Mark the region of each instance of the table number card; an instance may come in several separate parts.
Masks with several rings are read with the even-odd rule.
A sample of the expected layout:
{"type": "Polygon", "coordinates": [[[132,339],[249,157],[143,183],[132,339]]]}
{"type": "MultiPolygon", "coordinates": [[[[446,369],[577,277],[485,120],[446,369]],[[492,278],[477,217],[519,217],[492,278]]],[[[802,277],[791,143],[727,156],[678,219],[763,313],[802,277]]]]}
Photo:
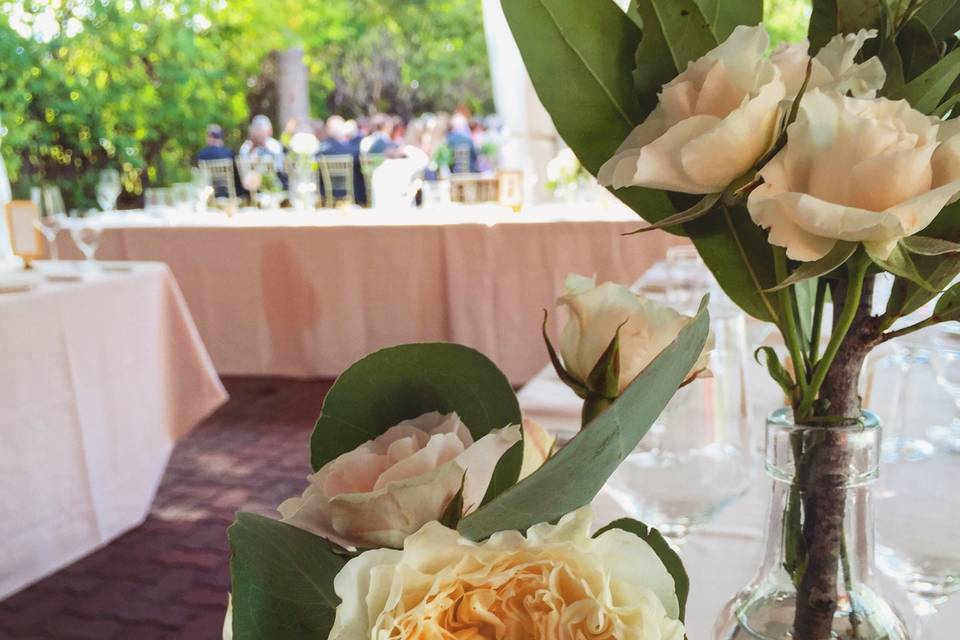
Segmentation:
{"type": "Polygon", "coordinates": [[[43,245],[42,236],[36,226],[38,211],[36,205],[30,201],[20,201],[16,200],[5,204],[5,217],[13,253],[23,259],[26,267],[30,269],[30,264],[33,260],[43,257],[43,245]]]}
{"type": "Polygon", "coordinates": [[[515,170],[502,170],[498,172],[498,204],[512,208],[515,212],[519,212],[523,204],[523,172],[515,170]]]}

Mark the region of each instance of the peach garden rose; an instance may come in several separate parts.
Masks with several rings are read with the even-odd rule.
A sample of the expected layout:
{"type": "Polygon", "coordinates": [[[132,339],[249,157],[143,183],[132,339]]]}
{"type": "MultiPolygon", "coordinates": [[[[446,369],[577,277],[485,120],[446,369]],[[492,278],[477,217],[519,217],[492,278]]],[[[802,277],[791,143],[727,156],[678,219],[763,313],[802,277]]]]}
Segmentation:
{"type": "Polygon", "coordinates": [[[341,600],[330,636],[331,640],[364,640],[375,637],[396,640],[683,640],[684,632],[674,580],[648,543],[631,533],[614,528],[593,539],[590,535],[591,511],[587,507],[563,517],[557,525],[541,524],[530,528],[526,536],[516,531],[499,532],[481,544],[465,540],[456,532],[432,521],[406,540],[403,550],[370,550],[349,561],[335,579],[334,587],[341,600]]]}
{"type": "MultiPolygon", "coordinates": [[[[475,442],[466,426],[455,413],[444,415],[432,412],[395,425],[376,438],[334,459],[309,477],[309,485],[301,497],[288,499],[279,506],[283,521],[347,546],[366,547],[400,547],[405,537],[419,529],[424,523],[441,518],[448,504],[463,484],[465,509],[476,508],[482,500],[498,460],[521,436],[521,425],[513,425],[491,432],[475,442]]],[[[548,449],[541,428],[533,423],[525,426],[529,443],[524,452],[524,468],[531,471],[544,462],[548,449]]]]}

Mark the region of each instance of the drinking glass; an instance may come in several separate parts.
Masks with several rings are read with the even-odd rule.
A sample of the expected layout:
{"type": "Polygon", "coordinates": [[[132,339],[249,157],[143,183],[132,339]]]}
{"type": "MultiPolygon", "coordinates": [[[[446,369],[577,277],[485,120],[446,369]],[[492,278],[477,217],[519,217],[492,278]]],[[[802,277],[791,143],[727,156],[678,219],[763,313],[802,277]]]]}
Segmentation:
{"type": "Polygon", "coordinates": [[[667,283],[667,303],[672,307],[685,314],[691,314],[695,313],[702,297],[710,290],[711,277],[709,272],[693,245],[682,245],[668,248],[666,255],[667,283]]]}
{"type": "Polygon", "coordinates": [[[94,258],[102,236],[102,226],[95,216],[97,212],[92,210],[84,214],[79,214],[72,219],[70,225],[70,234],[75,243],[85,257],[87,268],[93,268],[94,258]]]}
{"type": "Polygon", "coordinates": [[[929,358],[937,377],[937,381],[951,396],[956,406],[952,422],[948,425],[934,425],[929,428],[928,433],[936,446],[953,453],[960,453],[960,421],[957,417],[957,412],[960,412],[960,329],[952,325],[955,323],[944,323],[930,330],[932,343],[929,358]]]}
{"type": "Polygon", "coordinates": [[[36,227],[44,237],[48,245],[51,260],[59,260],[59,253],[55,238],[63,227],[65,212],[62,196],[58,187],[52,185],[48,185],[39,190],[42,195],[38,197],[32,190],[32,197],[43,201],[43,207],[38,207],[39,215],[35,223],[36,227]]]}
{"type": "Polygon", "coordinates": [[[711,520],[720,510],[734,501],[749,488],[753,468],[749,440],[750,410],[746,392],[746,358],[745,316],[739,309],[710,306],[715,344],[710,354],[710,376],[698,379],[679,390],[648,434],[608,481],[606,490],[628,514],[658,529],[679,547],[691,530],[711,520]]]}
{"type": "Polygon", "coordinates": [[[882,464],[875,503],[877,540],[877,563],[881,570],[896,580],[906,592],[917,617],[917,629],[912,637],[922,640],[941,636],[932,636],[930,626],[939,607],[954,593],[960,589],[960,536],[958,532],[957,515],[960,511],[960,494],[950,480],[960,477],[960,458],[938,449],[930,456],[917,459],[901,459],[882,464]]]}
{"type": "Polygon", "coordinates": [[[111,211],[115,210],[117,200],[122,191],[119,172],[113,169],[106,169],[100,172],[98,182],[96,188],[96,200],[102,211],[111,211]]]}

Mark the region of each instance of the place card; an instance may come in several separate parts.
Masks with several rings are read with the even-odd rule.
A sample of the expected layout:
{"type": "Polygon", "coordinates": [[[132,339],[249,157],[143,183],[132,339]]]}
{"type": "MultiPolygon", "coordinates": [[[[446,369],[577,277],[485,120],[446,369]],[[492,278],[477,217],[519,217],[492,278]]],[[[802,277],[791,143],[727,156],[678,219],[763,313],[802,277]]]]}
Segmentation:
{"type": "Polygon", "coordinates": [[[502,170],[498,172],[498,195],[497,200],[500,205],[512,208],[515,212],[519,212],[522,207],[524,198],[523,187],[523,172],[518,170],[502,170]]]}
{"type": "Polygon", "coordinates": [[[36,225],[38,214],[37,205],[30,201],[16,200],[5,204],[5,217],[13,253],[23,259],[26,268],[31,268],[31,261],[43,257],[43,239],[36,225]]]}

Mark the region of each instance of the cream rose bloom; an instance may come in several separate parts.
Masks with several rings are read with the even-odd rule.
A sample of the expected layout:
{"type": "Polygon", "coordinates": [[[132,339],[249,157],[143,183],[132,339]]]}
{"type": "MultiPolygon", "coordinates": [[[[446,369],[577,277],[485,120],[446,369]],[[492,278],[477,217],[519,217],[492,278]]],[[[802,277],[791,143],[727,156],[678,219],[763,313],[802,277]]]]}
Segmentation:
{"type": "MultiPolygon", "coordinates": [[[[286,500],[278,508],[283,521],[347,546],[366,547],[400,547],[405,537],[416,531],[427,522],[441,518],[447,506],[463,484],[464,509],[476,508],[485,494],[495,466],[502,455],[521,438],[520,425],[513,425],[490,433],[475,442],[467,428],[455,413],[444,415],[432,412],[394,426],[380,436],[333,460],[309,477],[309,485],[301,497],[286,500]]],[[[537,468],[546,458],[525,450],[525,464],[531,469],[537,468]]]]}
{"type": "MultiPolygon", "coordinates": [[[[566,294],[557,301],[568,308],[569,318],[560,335],[559,348],[566,371],[579,381],[585,382],[612,340],[619,326],[620,371],[619,392],[623,392],[630,383],[675,339],[691,318],[618,284],[609,282],[596,285],[595,279],[570,273],[565,284],[566,294]]],[[[709,354],[706,349],[691,372],[696,372],[706,368],[709,354]]]]}
{"type": "Polygon", "coordinates": [[[835,35],[811,60],[808,52],[809,44],[807,40],[791,45],[783,45],[771,56],[771,61],[781,72],[788,97],[796,96],[805,80],[808,63],[811,71],[807,90],[818,88],[824,91],[833,91],[843,94],[850,92],[854,97],[873,98],[886,81],[886,72],[880,60],[874,56],[859,64],[855,60],[865,41],[877,36],[876,30],[860,30],[857,34],[835,35]]]}
{"type": "Polygon", "coordinates": [[[335,591],[341,599],[330,640],[367,640],[373,638],[399,640],[601,640],[682,640],[684,635],[674,581],[650,546],[643,539],[622,530],[611,530],[596,538],[590,538],[591,511],[585,508],[563,517],[557,525],[542,524],[531,527],[526,536],[514,531],[499,532],[483,543],[470,542],[439,523],[430,523],[405,541],[404,550],[371,550],[349,561],[335,579],[335,591]]]}
{"type": "Polygon", "coordinates": [[[952,134],[954,129],[911,108],[905,101],[859,99],[813,90],[803,98],[797,121],[789,127],[786,146],[759,172],[765,182],[749,195],[748,208],[752,218],[759,226],[770,229],[769,242],[786,248],[788,257],[801,261],[812,261],[824,257],[838,241],[862,242],[869,253],[882,260],[888,257],[900,239],[923,230],[960,191],[960,143],[952,134]]]}
{"type": "Polygon", "coordinates": [[[317,137],[311,133],[307,132],[300,132],[293,134],[290,140],[290,148],[294,153],[302,155],[311,156],[315,155],[320,150],[320,143],[317,137]]]}
{"type": "Polygon", "coordinates": [[[770,39],[762,27],[738,26],[726,41],[700,59],[690,63],[686,70],[662,88],[658,105],[644,123],[635,128],[611,159],[604,164],[597,175],[601,184],[618,188],[635,185],[686,193],[703,194],[721,192],[736,178],[750,169],[770,146],[776,131],[781,101],[785,96],[785,87],[779,71],[765,55],[770,39]]]}

